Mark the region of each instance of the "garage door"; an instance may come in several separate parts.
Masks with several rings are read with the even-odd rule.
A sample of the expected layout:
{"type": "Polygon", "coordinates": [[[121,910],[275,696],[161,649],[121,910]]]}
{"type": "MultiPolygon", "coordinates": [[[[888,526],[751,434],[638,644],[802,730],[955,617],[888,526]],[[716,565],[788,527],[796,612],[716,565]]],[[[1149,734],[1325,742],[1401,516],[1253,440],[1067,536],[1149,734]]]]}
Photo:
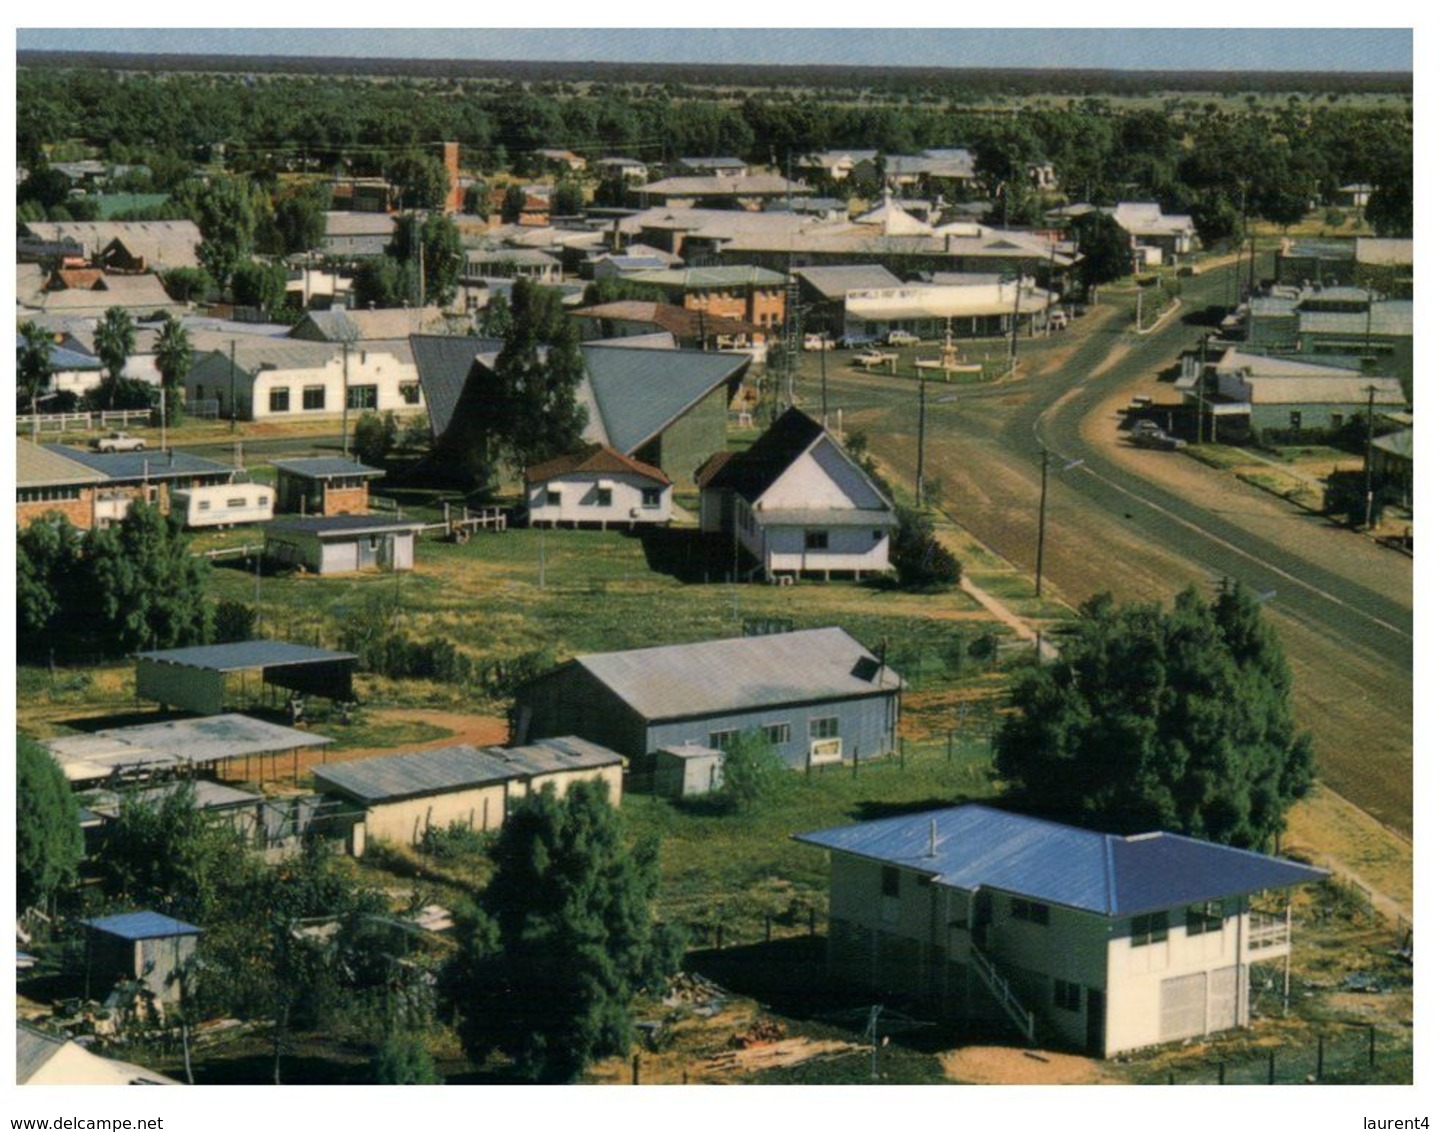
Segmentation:
{"type": "Polygon", "coordinates": [[[1164,980],[1161,985],[1161,1008],[1160,1039],[1164,1042],[1204,1034],[1207,1016],[1207,975],[1202,973],[1164,980]]]}

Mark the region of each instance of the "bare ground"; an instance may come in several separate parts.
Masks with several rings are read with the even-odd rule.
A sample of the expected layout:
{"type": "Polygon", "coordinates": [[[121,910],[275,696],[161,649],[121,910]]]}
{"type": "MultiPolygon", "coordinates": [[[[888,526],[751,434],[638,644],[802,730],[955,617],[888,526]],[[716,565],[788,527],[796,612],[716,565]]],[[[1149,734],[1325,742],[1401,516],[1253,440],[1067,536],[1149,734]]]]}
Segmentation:
{"type": "Polygon", "coordinates": [[[1120,1084],[1105,1062],[1076,1055],[1022,1050],[1014,1047],[978,1046],[959,1049],[942,1054],[941,1061],[946,1076],[955,1082],[969,1084],[1055,1085],[1075,1084],[1120,1084]]]}

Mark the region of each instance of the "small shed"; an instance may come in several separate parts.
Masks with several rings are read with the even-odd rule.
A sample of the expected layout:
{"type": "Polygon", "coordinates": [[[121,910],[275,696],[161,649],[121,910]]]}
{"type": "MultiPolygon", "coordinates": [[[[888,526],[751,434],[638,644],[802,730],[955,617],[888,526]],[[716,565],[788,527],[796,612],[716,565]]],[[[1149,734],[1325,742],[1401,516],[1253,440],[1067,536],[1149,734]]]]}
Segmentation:
{"type": "Polygon", "coordinates": [[[724,753],[720,749],[691,744],[665,746],[655,753],[654,788],[656,795],[666,797],[682,797],[710,793],[719,787],[723,780],[724,753]]]}
{"type": "Polygon", "coordinates": [[[369,481],[385,476],[384,471],[342,457],[315,457],[273,461],[277,474],[278,509],[282,512],[326,517],[337,515],[365,515],[369,509],[369,481]]]}
{"type": "Polygon", "coordinates": [[[160,1003],[178,1002],[180,991],[175,975],[195,952],[202,929],[149,909],[83,921],[86,928],[86,970],[87,998],[107,990],[119,981],[140,980],[160,1003]]]}
{"type": "Polygon", "coordinates": [[[266,525],[264,551],[265,558],[284,566],[294,566],[322,575],[326,575],[378,568],[382,570],[409,570],[413,568],[415,539],[425,523],[363,515],[335,515],[337,516],[276,520],[266,525]]]}
{"type": "Polygon", "coordinates": [[[221,713],[226,697],[226,678],[231,673],[259,671],[261,685],[271,685],[304,695],[318,695],[336,702],[353,701],[352,678],[358,659],[356,655],[273,640],[253,640],[239,642],[136,653],[136,698],[207,715],[221,713]]]}
{"type": "Polygon", "coordinates": [[[575,781],[599,779],[607,783],[612,804],[620,805],[624,759],[613,751],[570,735],[515,748],[454,746],[353,761],[315,769],[315,785],[321,793],[364,808],[363,834],[352,838],[354,850],[360,852],[368,836],[405,844],[418,844],[428,830],[459,824],[478,831],[498,829],[513,802],[549,784],[562,793],[575,781]]]}

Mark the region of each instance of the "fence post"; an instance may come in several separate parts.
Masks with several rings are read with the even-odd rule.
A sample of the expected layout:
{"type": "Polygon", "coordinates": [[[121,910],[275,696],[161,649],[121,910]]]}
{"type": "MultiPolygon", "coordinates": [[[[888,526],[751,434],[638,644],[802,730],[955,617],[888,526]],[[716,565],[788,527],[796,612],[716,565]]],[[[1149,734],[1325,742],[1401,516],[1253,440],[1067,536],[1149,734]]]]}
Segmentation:
{"type": "Polygon", "coordinates": [[[955,734],[954,729],[948,729],[947,734],[947,762],[951,762],[953,755],[954,740],[955,734]]]}
{"type": "Polygon", "coordinates": [[[724,925],[718,922],[715,929],[716,949],[718,950],[723,948],[724,930],[724,925]]]}
{"type": "Polygon", "coordinates": [[[853,748],[853,758],[852,763],[853,779],[858,778],[859,760],[859,748],[856,744],[853,748]]]}
{"type": "Polygon", "coordinates": [[[811,908],[809,911],[809,936],[814,937],[816,933],[816,916],[815,909],[811,908]]]}
{"type": "Polygon", "coordinates": [[[1376,1065],[1376,1026],[1374,1023],[1369,1025],[1368,1030],[1368,1064],[1369,1068],[1374,1069],[1376,1065]]]}
{"type": "Polygon", "coordinates": [[[899,761],[900,769],[904,770],[905,765],[906,743],[906,739],[902,736],[899,741],[899,761]]]}
{"type": "Polygon", "coordinates": [[[1324,1055],[1325,1041],[1324,1034],[1318,1034],[1316,1076],[1316,1081],[1319,1083],[1322,1079],[1324,1071],[1324,1055]]]}
{"type": "Polygon", "coordinates": [[[1275,1085],[1275,1050],[1268,1051],[1268,1076],[1267,1085],[1275,1085]]]}
{"type": "Polygon", "coordinates": [[[764,939],[766,943],[771,942],[771,915],[767,912],[764,918],[764,939]]]}
{"type": "Polygon", "coordinates": [[[1217,1083],[1220,1085],[1225,1085],[1226,1071],[1226,1065],[1224,1061],[1218,1062],[1218,1079],[1217,1083]]]}
{"type": "Polygon", "coordinates": [[[640,1082],[640,1066],[641,1058],[638,1052],[633,1055],[632,1062],[632,1084],[637,1086],[640,1082]]]}
{"type": "Polygon", "coordinates": [[[1174,1070],[1169,1070],[1167,1084],[1170,1085],[1175,1085],[1175,1077],[1174,1070]]]}

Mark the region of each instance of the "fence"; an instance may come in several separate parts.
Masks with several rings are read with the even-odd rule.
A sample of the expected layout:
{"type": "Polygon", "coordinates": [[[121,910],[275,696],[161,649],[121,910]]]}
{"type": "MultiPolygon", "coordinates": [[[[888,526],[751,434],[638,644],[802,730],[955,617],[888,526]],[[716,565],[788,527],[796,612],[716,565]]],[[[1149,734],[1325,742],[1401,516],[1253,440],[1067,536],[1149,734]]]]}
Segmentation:
{"type": "Polygon", "coordinates": [[[1142,1083],[1188,1085],[1280,1085],[1342,1083],[1410,1083],[1412,1076],[1412,1031],[1400,1025],[1354,1024],[1333,1027],[1302,1039],[1285,1040],[1265,1050],[1253,1049],[1233,1054],[1217,1053],[1182,1067],[1176,1067],[1145,1077],[1142,1083]]]}
{"type": "Polygon", "coordinates": [[[126,426],[132,423],[148,424],[154,416],[152,409],[129,409],[84,412],[16,416],[17,432],[52,432],[59,433],[71,430],[101,430],[117,426],[126,426]]]}

